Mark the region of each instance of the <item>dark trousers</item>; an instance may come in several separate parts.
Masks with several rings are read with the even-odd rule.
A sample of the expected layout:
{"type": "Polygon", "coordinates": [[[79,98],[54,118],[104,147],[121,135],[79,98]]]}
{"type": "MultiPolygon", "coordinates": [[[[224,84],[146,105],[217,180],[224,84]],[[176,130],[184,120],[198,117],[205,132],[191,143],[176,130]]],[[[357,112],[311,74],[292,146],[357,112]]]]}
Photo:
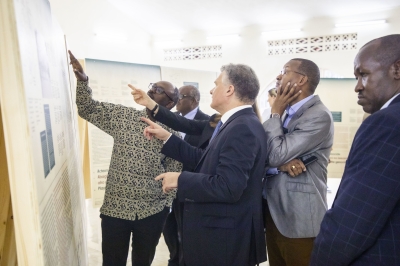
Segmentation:
{"type": "Polygon", "coordinates": [[[112,217],[101,214],[102,240],[103,266],[126,266],[126,263],[129,250],[129,242],[132,233],[132,266],[150,266],[153,260],[158,242],[167,216],[169,212],[169,208],[166,208],[158,213],[140,220],[131,221],[112,217]]]}
{"type": "Polygon", "coordinates": [[[165,242],[169,250],[170,254],[170,258],[168,262],[168,266],[176,266],[183,265],[183,256],[181,243],[182,227],[182,217],[183,203],[181,203],[176,199],[174,199],[171,211],[168,216],[165,223],[163,231],[165,242]]]}
{"type": "Polygon", "coordinates": [[[308,266],[310,262],[311,252],[312,252],[313,244],[315,238],[288,238],[282,235],[279,231],[274,222],[272,218],[267,204],[266,203],[265,199],[263,199],[264,211],[264,219],[266,231],[266,238],[269,266],[308,266]]]}

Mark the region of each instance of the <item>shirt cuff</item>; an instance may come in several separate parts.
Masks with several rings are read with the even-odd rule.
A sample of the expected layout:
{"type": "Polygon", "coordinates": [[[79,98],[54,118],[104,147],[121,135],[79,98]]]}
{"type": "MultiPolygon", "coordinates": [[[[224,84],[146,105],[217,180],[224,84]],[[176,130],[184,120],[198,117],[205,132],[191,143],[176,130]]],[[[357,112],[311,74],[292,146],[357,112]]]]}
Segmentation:
{"type": "Polygon", "coordinates": [[[172,135],[172,133],[170,133],[169,137],[162,143],[164,144],[169,140],[172,135]]]}

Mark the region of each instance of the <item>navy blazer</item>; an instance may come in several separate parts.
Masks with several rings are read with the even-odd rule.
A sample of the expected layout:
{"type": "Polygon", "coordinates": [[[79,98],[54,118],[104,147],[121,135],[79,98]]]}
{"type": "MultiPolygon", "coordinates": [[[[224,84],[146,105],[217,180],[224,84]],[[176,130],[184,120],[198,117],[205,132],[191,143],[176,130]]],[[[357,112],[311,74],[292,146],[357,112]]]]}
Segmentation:
{"type": "MultiPolygon", "coordinates": [[[[184,140],[188,143],[193,146],[198,147],[199,143],[201,139],[201,135],[196,135],[186,134],[184,140]]],[[[210,118],[211,117],[201,111],[199,108],[193,120],[208,121],[209,121],[210,118]]]]}
{"type": "Polygon", "coordinates": [[[321,230],[315,241],[310,265],[400,265],[400,96],[397,96],[387,108],[378,111],[367,118],[362,124],[356,134],[348,157],[340,186],[332,208],[326,214],[321,225],[321,230]]]}
{"type": "MultiPolygon", "coordinates": [[[[190,120],[170,111],[166,108],[160,105],[157,114],[153,117],[160,122],[177,131],[183,132],[187,134],[192,135],[200,136],[198,140],[198,144],[193,146],[204,149],[208,146],[209,140],[213,134],[214,128],[210,125],[209,121],[213,121],[215,114],[207,119],[206,120],[202,119],[195,118],[194,120],[190,120]]],[[[196,166],[194,164],[193,168],[196,166]]]]}
{"type": "Polygon", "coordinates": [[[266,149],[266,135],[258,118],[251,108],[246,108],[235,113],[223,124],[218,133],[206,150],[196,149],[175,136],[171,136],[162,149],[163,153],[184,163],[191,161],[198,162],[194,172],[182,172],[178,181],[178,198],[184,201],[183,232],[182,244],[185,263],[192,266],[216,265],[221,266],[238,266],[253,265],[266,261],[266,253],[262,214],[262,178],[265,171],[266,149]]]}

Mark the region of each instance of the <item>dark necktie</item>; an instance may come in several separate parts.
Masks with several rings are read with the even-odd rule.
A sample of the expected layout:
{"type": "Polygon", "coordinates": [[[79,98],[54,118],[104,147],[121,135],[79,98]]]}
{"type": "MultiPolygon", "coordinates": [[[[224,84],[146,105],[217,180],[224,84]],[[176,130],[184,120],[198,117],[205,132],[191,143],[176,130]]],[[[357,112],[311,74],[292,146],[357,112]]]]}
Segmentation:
{"type": "Polygon", "coordinates": [[[215,129],[211,137],[209,143],[210,141],[210,144],[213,139],[217,134],[222,124],[221,119],[217,124],[215,129]]]}

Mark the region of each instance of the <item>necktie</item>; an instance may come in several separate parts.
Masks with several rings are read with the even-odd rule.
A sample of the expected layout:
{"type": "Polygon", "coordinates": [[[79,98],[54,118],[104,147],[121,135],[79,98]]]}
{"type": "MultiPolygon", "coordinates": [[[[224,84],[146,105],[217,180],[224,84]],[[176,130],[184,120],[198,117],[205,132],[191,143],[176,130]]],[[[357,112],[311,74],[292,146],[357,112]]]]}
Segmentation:
{"type": "Polygon", "coordinates": [[[215,129],[210,140],[210,144],[211,142],[218,132],[222,124],[221,119],[217,124],[215,129]]]}

